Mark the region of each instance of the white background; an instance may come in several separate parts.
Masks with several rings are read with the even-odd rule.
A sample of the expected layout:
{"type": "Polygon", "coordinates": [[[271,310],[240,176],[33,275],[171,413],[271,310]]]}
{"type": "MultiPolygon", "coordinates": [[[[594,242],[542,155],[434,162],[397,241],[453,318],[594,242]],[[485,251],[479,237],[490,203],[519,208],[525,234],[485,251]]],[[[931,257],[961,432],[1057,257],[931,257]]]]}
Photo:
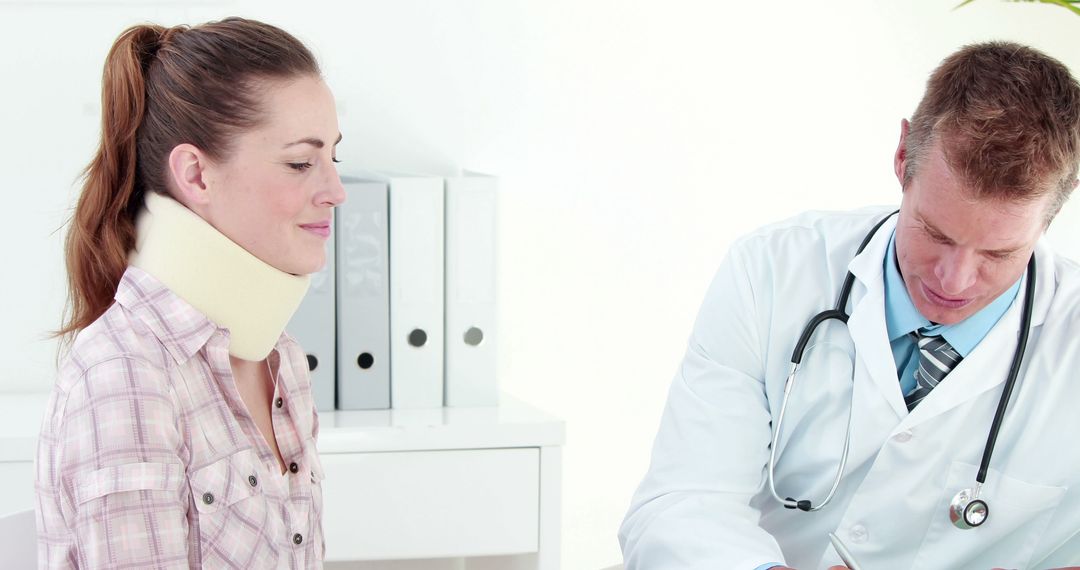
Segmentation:
{"type": "MultiPolygon", "coordinates": [[[[280,1],[122,2],[0,1],[0,188],[5,208],[0,226],[0,391],[48,390],[53,380],[55,344],[42,336],[58,325],[65,292],[60,229],[77,192],[76,178],[97,144],[101,64],[113,40],[127,25],[148,20],[170,25],[243,14],[277,24],[306,41],[320,58],[340,110],[342,171],[362,167],[445,173],[464,168],[496,174],[502,178],[499,249],[502,341],[502,389],[567,421],[564,477],[564,568],[597,568],[619,561],[616,530],[646,463],[668,384],[678,364],[700,299],[731,239],[759,225],[811,208],[840,209],[899,200],[891,163],[901,119],[913,111],[930,70],[964,42],[1009,38],[1034,45],[1080,71],[1080,18],[1058,7],[981,0],[954,12],[956,0],[791,2],[548,0],[297,2],[280,1]]],[[[1069,204],[1050,232],[1059,249],[1080,258],[1080,204],[1069,204]]]]}

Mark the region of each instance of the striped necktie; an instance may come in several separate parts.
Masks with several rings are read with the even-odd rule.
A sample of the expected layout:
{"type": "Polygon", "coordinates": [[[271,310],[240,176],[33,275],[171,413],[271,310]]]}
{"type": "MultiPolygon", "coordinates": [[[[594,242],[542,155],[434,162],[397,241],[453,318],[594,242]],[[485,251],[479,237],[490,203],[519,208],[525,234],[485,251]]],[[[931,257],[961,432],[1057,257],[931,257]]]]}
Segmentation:
{"type": "Polygon", "coordinates": [[[911,334],[919,349],[919,362],[914,374],[916,385],[904,398],[909,411],[913,410],[945,377],[962,359],[958,352],[941,336],[925,336],[916,331],[911,334]]]}

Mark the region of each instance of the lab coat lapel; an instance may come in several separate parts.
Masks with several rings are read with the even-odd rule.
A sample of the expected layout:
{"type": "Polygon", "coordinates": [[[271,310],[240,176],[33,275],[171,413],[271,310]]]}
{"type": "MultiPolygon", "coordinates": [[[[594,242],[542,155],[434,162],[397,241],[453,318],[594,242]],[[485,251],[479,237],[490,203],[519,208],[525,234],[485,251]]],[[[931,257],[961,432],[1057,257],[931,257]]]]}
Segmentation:
{"type": "Polygon", "coordinates": [[[895,216],[880,228],[864,251],[851,260],[847,269],[856,277],[856,285],[853,290],[850,317],[848,323],[849,330],[855,345],[857,357],[872,381],[872,386],[864,386],[857,382],[854,388],[854,397],[858,406],[870,406],[876,411],[891,410],[896,421],[907,415],[887,334],[884,309],[884,287],[883,262],[891,234],[896,224],[895,216]]]}
{"type": "MultiPolygon", "coordinates": [[[[995,326],[967,357],[962,360],[946,377],[902,422],[897,430],[905,430],[933,418],[1000,386],[1005,382],[1018,340],[1027,278],[1025,275],[1016,299],[995,326]]],[[[1055,287],[1054,262],[1052,253],[1040,243],[1036,250],[1037,272],[1035,299],[1032,315],[1032,328],[1038,327],[1044,321],[1051,302],[1055,287]]],[[[1018,385],[1024,382],[1023,373],[1017,380],[1018,385]]],[[[1034,349],[1029,338],[1028,351],[1034,349]]]]}

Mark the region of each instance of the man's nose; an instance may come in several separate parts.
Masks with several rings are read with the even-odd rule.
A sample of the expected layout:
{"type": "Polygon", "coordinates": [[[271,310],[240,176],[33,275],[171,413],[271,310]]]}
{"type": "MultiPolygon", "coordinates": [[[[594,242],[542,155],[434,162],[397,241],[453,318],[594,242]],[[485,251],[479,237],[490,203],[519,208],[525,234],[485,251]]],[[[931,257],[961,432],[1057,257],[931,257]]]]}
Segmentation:
{"type": "Polygon", "coordinates": [[[951,297],[959,297],[976,283],[978,271],[977,259],[974,253],[957,248],[953,248],[939,259],[935,269],[935,275],[938,279],[942,294],[951,297]]]}

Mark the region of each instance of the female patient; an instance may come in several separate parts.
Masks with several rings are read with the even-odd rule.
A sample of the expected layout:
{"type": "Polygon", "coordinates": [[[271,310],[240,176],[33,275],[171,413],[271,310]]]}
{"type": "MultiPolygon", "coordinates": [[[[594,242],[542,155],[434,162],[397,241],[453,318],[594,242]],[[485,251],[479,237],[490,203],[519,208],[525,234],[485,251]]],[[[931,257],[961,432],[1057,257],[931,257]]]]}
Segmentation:
{"type": "Polygon", "coordinates": [[[36,483],[40,563],[43,567],[320,568],[324,547],[321,531],[321,469],[314,444],[318,429],[304,353],[283,330],[307,290],[308,275],[322,268],[332,209],[346,198],[333,163],[339,135],[334,101],[309,50],[287,32],[259,22],[235,18],[189,28],[142,25],[126,30],[111,48],[103,75],[101,146],[89,166],[67,239],[66,251],[70,288],[70,313],[63,329],[64,357],[42,427],[37,458],[36,483]]]}

